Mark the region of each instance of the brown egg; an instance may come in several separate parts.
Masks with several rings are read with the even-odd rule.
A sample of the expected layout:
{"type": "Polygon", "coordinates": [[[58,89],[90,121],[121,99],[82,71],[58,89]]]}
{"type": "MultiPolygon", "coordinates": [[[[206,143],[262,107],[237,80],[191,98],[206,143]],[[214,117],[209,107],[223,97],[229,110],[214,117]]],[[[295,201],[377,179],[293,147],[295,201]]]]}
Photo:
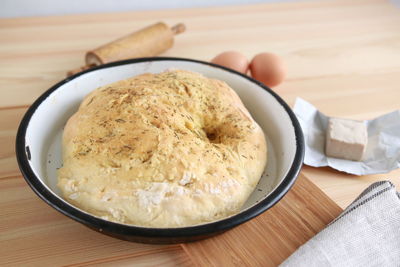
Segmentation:
{"type": "Polygon", "coordinates": [[[253,78],[261,82],[270,87],[274,87],[280,84],[284,79],[286,75],[286,68],[281,58],[275,54],[269,53],[260,53],[255,56],[252,60],[250,64],[250,71],[253,78]]]}
{"type": "Polygon", "coordinates": [[[217,64],[230,68],[242,73],[246,74],[248,70],[249,64],[248,59],[242,54],[238,52],[234,51],[228,51],[220,54],[215,57],[211,60],[211,62],[217,64]]]}

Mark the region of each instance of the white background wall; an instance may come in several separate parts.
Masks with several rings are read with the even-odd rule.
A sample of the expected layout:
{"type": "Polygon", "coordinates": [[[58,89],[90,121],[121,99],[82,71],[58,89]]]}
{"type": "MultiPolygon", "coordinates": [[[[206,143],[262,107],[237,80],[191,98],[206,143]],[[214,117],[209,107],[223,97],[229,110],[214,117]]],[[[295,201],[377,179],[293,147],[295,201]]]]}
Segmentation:
{"type": "Polygon", "coordinates": [[[229,5],[234,5],[251,3],[270,2],[277,2],[300,1],[298,0],[139,0],[57,0],[0,0],[0,17],[42,16],[45,15],[59,15],[79,13],[113,12],[121,11],[141,10],[175,8],[196,7],[218,6],[229,5]]]}
{"type": "MultiPolygon", "coordinates": [[[[300,1],[302,0],[0,0],[0,18],[12,17],[31,16],[59,15],[83,13],[111,12],[155,9],[178,8],[201,7],[248,4],[255,3],[262,3],[300,1]]],[[[400,0],[389,0],[397,6],[400,7],[400,0]]]]}

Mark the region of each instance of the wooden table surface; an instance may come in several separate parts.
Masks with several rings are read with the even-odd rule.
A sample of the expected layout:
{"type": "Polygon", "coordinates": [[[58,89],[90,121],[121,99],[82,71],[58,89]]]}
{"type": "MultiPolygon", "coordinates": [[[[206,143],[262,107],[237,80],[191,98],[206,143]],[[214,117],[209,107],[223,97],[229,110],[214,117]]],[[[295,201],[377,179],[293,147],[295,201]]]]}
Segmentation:
{"type": "MultiPolygon", "coordinates": [[[[169,10],[49,17],[0,19],[0,244],[0,262],[7,263],[28,263],[23,254],[16,259],[17,252],[4,247],[12,239],[16,247],[25,245],[32,263],[43,266],[40,258],[42,254],[51,251],[53,265],[65,264],[61,257],[67,251],[71,258],[70,263],[77,263],[72,259],[87,259],[86,265],[110,264],[131,265],[130,257],[123,253],[128,251],[135,256],[135,263],[146,265],[176,264],[192,266],[194,254],[190,247],[176,245],[163,247],[122,242],[85,230],[85,249],[78,251],[76,241],[72,236],[83,233],[80,226],[48,207],[37,198],[22,179],[15,159],[14,146],[15,135],[20,120],[29,105],[42,93],[52,85],[65,77],[66,71],[82,65],[85,51],[157,21],[164,21],[171,25],[183,21],[187,26],[187,32],[177,37],[174,47],[162,55],[208,60],[222,51],[239,50],[250,58],[259,52],[269,51],[279,54],[288,65],[288,76],[285,82],[273,89],[292,106],[298,96],[312,103],[323,112],[331,116],[359,119],[369,119],[400,108],[400,10],[385,0],[363,0],[349,1],[334,1],[284,3],[169,10]],[[48,242],[60,230],[63,248],[57,248],[54,242],[48,242]],[[47,229],[38,236],[26,239],[33,227],[47,229]],[[99,253],[111,255],[108,261],[96,261],[92,256],[99,253]],[[21,219],[27,209],[31,211],[29,222],[21,219]],[[28,244],[33,240],[40,244],[28,244]],[[21,205],[31,208],[20,209],[21,205]],[[96,244],[90,241],[96,237],[96,244]],[[14,254],[14,261],[10,260],[14,254]]],[[[387,174],[356,176],[346,174],[327,168],[316,168],[303,166],[300,186],[320,188],[329,198],[325,199],[332,212],[300,239],[303,243],[330,221],[340,210],[335,204],[344,208],[364,189],[374,181],[388,179],[399,186],[400,169],[387,174]]],[[[280,260],[288,256],[282,254],[280,260]]],[[[277,259],[271,263],[280,263],[277,259]]]]}

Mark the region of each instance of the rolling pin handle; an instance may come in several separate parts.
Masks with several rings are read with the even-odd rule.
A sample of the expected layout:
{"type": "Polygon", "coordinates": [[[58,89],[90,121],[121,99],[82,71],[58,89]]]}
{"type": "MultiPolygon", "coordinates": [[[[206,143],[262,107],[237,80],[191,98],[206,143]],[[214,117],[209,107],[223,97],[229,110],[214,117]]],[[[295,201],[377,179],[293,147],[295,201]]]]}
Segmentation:
{"type": "Polygon", "coordinates": [[[177,24],[171,28],[171,30],[175,36],[176,35],[179,34],[185,31],[186,30],[186,26],[182,23],[179,23],[177,24]]]}
{"type": "Polygon", "coordinates": [[[68,71],[67,73],[67,77],[69,77],[77,73],[91,68],[95,66],[96,65],[86,65],[81,67],[80,67],[76,69],[68,71]]]}

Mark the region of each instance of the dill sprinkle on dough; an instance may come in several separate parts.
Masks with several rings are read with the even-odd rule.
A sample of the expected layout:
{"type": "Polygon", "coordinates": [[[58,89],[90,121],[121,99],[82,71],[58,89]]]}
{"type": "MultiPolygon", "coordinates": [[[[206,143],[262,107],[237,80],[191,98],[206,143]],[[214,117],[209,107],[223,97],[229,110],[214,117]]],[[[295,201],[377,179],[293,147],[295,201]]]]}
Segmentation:
{"type": "Polygon", "coordinates": [[[267,150],[264,133],[251,116],[235,92],[224,82],[206,77],[197,73],[180,70],[173,70],[155,74],[144,74],[101,87],[86,96],[76,113],[69,120],[63,132],[63,166],[58,171],[58,185],[66,201],[92,214],[112,221],[143,226],[162,227],[177,227],[209,222],[228,216],[238,211],[254,189],[260,178],[266,164],[267,150]]]}

